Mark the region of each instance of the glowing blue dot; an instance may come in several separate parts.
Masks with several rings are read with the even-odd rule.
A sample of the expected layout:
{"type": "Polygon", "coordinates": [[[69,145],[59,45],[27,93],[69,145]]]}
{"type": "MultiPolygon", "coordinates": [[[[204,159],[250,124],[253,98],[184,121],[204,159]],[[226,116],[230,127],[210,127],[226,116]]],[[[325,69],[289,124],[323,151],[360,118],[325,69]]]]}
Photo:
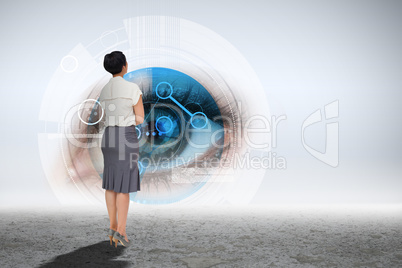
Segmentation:
{"type": "Polygon", "coordinates": [[[155,136],[156,134],[156,132],[153,132],[152,135],[155,136]]]}
{"type": "Polygon", "coordinates": [[[146,132],[146,134],[148,137],[150,133],[148,132],[146,132]]]}

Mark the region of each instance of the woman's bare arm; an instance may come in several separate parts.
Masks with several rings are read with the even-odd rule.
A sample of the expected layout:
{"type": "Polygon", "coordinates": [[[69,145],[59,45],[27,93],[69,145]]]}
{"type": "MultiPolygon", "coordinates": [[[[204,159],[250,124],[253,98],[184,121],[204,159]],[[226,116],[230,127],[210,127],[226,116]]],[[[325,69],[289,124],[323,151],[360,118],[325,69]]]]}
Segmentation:
{"type": "Polygon", "coordinates": [[[142,124],[144,120],[144,108],[142,98],[142,94],[141,94],[139,99],[136,105],[133,105],[134,113],[135,115],[135,119],[136,125],[142,124]]]}

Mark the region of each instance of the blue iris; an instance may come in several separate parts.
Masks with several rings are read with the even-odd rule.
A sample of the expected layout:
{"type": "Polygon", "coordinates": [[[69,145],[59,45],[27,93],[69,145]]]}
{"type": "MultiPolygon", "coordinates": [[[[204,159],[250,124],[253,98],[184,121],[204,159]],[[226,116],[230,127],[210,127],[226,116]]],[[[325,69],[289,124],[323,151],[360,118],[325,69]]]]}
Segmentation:
{"type": "MultiPolygon", "coordinates": [[[[182,138],[180,140],[180,135],[186,128],[199,129],[205,128],[208,123],[212,132],[191,132],[190,139],[193,144],[198,142],[204,144],[208,144],[212,147],[211,137],[213,132],[219,130],[223,130],[223,124],[220,111],[214,99],[205,87],[191,77],[181,72],[166,68],[154,67],[152,68],[145,68],[128,73],[123,77],[128,81],[133,82],[139,85],[143,93],[143,100],[145,112],[145,118],[144,123],[137,127],[143,134],[141,138],[146,139],[146,143],[140,147],[140,163],[144,158],[153,159],[153,163],[159,163],[158,160],[163,159],[173,159],[178,156],[190,159],[196,154],[202,154],[209,149],[200,149],[189,145],[186,139],[182,138]],[[171,146],[163,146],[168,144],[174,144],[171,146]]],[[[130,194],[130,199],[143,203],[172,203],[183,199],[191,195],[200,189],[206,182],[205,181],[192,184],[190,188],[185,191],[171,192],[168,197],[150,196],[145,199],[139,200],[135,199],[136,193],[130,194]]],[[[145,170],[157,169],[160,171],[161,168],[157,166],[146,165],[145,170]]],[[[220,159],[222,153],[222,149],[217,149],[215,157],[220,159]]],[[[144,172],[140,173],[143,177],[144,172]]]]}

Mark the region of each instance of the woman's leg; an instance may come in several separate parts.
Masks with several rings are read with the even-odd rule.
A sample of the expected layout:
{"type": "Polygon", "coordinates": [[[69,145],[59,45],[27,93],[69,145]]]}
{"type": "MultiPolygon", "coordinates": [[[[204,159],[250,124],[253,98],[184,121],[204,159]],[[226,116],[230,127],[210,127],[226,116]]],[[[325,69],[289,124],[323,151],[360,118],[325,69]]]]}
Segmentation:
{"type": "Polygon", "coordinates": [[[118,223],[117,230],[123,237],[124,235],[127,241],[128,241],[127,237],[126,236],[126,224],[128,211],[129,207],[129,203],[130,199],[129,198],[129,193],[117,193],[116,201],[118,214],[118,223]]]}
{"type": "Polygon", "coordinates": [[[112,190],[106,190],[105,193],[105,198],[108,212],[110,221],[110,229],[111,229],[115,231],[117,230],[118,223],[117,225],[117,214],[116,197],[117,193],[112,190]]]}

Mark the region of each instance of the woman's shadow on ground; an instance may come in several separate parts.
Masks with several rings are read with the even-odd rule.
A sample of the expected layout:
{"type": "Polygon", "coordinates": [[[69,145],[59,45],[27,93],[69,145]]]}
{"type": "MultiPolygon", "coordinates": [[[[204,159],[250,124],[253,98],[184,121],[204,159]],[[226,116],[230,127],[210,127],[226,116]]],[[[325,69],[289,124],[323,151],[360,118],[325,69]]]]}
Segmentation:
{"type": "Polygon", "coordinates": [[[39,266],[39,268],[62,267],[125,267],[129,267],[129,261],[115,260],[114,259],[119,256],[122,255],[125,249],[123,246],[114,247],[114,243],[112,247],[109,241],[103,241],[98,243],[88,246],[80,248],[72,252],[66,254],[60,255],[48,262],[39,266]]]}

